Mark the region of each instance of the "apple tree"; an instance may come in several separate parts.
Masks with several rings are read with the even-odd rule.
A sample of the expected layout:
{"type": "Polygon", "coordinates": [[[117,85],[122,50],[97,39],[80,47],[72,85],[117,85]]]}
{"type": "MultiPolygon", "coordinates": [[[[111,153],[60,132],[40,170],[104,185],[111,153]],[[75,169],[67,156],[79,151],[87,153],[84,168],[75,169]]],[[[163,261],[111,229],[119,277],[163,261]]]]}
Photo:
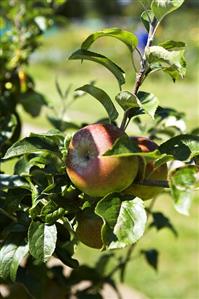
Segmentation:
{"type": "MultiPolygon", "coordinates": [[[[62,120],[70,97],[68,88],[65,93],[56,81],[56,87],[64,108],[59,116],[47,116],[53,128],[46,133],[40,134],[32,133],[27,137],[19,139],[20,121],[15,105],[21,104],[33,117],[40,114],[41,106],[46,104],[44,97],[35,91],[33,79],[24,72],[23,65],[28,62],[29,55],[37,46],[37,36],[41,33],[36,19],[27,18],[26,26],[30,26],[31,35],[26,37],[23,27],[17,25],[23,12],[23,6],[15,19],[13,49],[9,48],[7,34],[3,38],[3,47],[8,48],[6,55],[2,61],[4,70],[0,78],[2,87],[0,102],[1,129],[0,134],[0,164],[4,163],[8,160],[14,161],[14,174],[0,173],[0,279],[6,283],[21,282],[33,298],[45,298],[46,285],[53,280],[63,291],[66,296],[70,296],[74,291],[77,298],[102,298],[101,291],[105,283],[109,283],[120,297],[114,277],[115,273],[120,273],[121,280],[125,280],[125,269],[141,237],[153,226],[158,230],[168,228],[176,235],[176,230],[167,216],[162,212],[154,212],[153,207],[160,193],[169,192],[172,196],[174,208],[183,215],[188,215],[193,195],[199,184],[199,171],[198,167],[199,147],[198,129],[186,133],[182,128],[184,113],[168,107],[160,106],[158,98],[141,87],[143,83],[153,72],[165,72],[174,82],[186,75],[186,64],[184,55],[185,43],[171,39],[156,45],[154,39],[158,26],[167,15],[181,6],[184,1],[139,0],[143,10],[141,18],[148,34],[147,42],[143,51],[138,48],[138,39],[134,33],[118,28],[106,28],[89,35],[83,42],[80,48],[70,56],[69,60],[92,61],[108,69],[118,82],[118,88],[113,99],[93,82],[77,88],[71,100],[87,94],[102,104],[107,113],[107,118],[98,120],[93,124],[79,124],[62,120]],[[125,74],[121,67],[106,56],[92,51],[91,46],[97,39],[111,37],[125,44],[130,52],[132,60],[132,68],[135,72],[135,81],[131,90],[123,90],[125,74]],[[79,265],[79,261],[73,257],[80,242],[102,251],[99,261],[93,268],[86,265],[79,265]],[[48,267],[48,260],[52,257],[56,257],[64,264],[70,267],[71,271],[69,277],[63,276],[62,267],[48,267]],[[74,286],[83,280],[89,281],[91,285],[82,290],[74,290],[74,286]],[[139,136],[127,135],[127,129],[132,123],[140,132],[139,136]],[[117,265],[107,272],[109,260],[118,258],[117,265]],[[116,256],[117,249],[128,248],[126,255],[116,256]],[[149,125],[143,121],[146,115],[151,118],[149,125]],[[174,167],[177,161],[181,167],[174,167]],[[123,110],[122,116],[117,106],[123,110]],[[14,49],[16,56],[12,57],[14,49]]],[[[157,268],[158,252],[154,247],[140,252],[152,267],[157,268]]],[[[15,13],[14,5],[10,13],[15,13]]]]}

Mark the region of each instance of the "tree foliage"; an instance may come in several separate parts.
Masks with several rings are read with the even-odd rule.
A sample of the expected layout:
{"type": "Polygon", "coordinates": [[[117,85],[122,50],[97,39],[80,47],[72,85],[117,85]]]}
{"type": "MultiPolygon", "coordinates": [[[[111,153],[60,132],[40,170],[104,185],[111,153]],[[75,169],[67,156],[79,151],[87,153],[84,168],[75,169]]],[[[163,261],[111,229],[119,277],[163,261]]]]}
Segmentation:
{"type": "MultiPolygon", "coordinates": [[[[176,235],[176,230],[170,220],[161,211],[153,212],[154,198],[147,204],[142,199],[123,193],[111,193],[101,198],[91,198],[73,185],[66,173],[66,157],[71,134],[81,127],[74,122],[65,122],[62,117],[70,105],[69,98],[70,86],[64,93],[56,80],[56,88],[62,102],[63,109],[60,115],[48,117],[53,129],[43,134],[32,133],[27,137],[20,139],[21,119],[16,109],[20,105],[33,117],[39,116],[42,108],[47,102],[44,95],[37,92],[33,79],[28,73],[25,67],[29,62],[30,56],[39,46],[39,37],[52,23],[52,5],[58,6],[63,1],[43,1],[36,4],[31,1],[10,1],[9,6],[3,1],[0,5],[5,17],[2,25],[5,30],[2,36],[1,50],[3,54],[0,58],[2,69],[0,76],[0,164],[13,159],[14,171],[12,175],[0,172],[0,277],[4,282],[15,281],[21,282],[35,299],[42,298],[45,282],[56,279],[67,296],[71,293],[74,285],[84,280],[90,281],[90,287],[76,292],[77,298],[102,298],[100,291],[107,282],[120,297],[114,279],[114,274],[118,271],[123,280],[125,270],[138,241],[145,233],[146,229],[154,227],[158,230],[165,228],[169,229],[176,235]],[[97,264],[92,268],[85,265],[80,265],[74,257],[75,250],[79,243],[76,231],[77,220],[85,208],[89,209],[103,220],[101,231],[104,252],[97,264]],[[65,278],[60,267],[49,267],[45,264],[53,255],[74,270],[65,278]],[[128,247],[127,255],[119,257],[117,265],[107,274],[107,265],[112,258],[116,258],[114,250],[128,247]]],[[[112,148],[103,155],[122,158],[123,157],[137,156],[141,159],[152,160],[156,168],[167,162],[171,166],[177,161],[181,160],[184,166],[169,171],[168,181],[138,181],[140,185],[167,187],[164,192],[170,192],[173,199],[173,206],[179,213],[188,215],[193,194],[199,184],[198,172],[199,138],[196,130],[192,132],[183,132],[177,121],[183,122],[184,114],[171,108],[160,106],[157,96],[142,89],[142,84],[153,71],[165,71],[174,81],[185,75],[186,67],[184,55],[185,43],[171,40],[154,46],[154,36],[159,24],[165,16],[179,7],[184,1],[167,1],[145,0],[140,2],[145,9],[145,14],[142,19],[148,31],[148,41],[142,55],[137,47],[137,38],[133,33],[117,28],[110,28],[95,32],[86,38],[80,48],[71,55],[69,59],[90,60],[101,65],[109,70],[118,82],[119,88],[115,95],[115,99],[123,111],[120,128],[125,130],[131,121],[136,125],[141,134],[148,136],[160,144],[155,151],[141,152],[133,141],[124,136],[116,140],[112,148]],[[139,51],[140,68],[137,72],[133,91],[122,90],[122,86],[125,82],[124,72],[121,67],[106,56],[91,51],[90,48],[95,41],[106,36],[118,39],[127,46],[130,52],[139,51]],[[144,114],[151,118],[153,126],[144,127],[142,119],[144,114]],[[174,124],[166,125],[171,118],[175,120],[174,124]]],[[[119,126],[118,115],[122,112],[117,111],[114,101],[104,90],[96,86],[94,81],[78,88],[72,96],[72,103],[87,93],[101,103],[107,112],[107,118],[99,122],[108,122],[119,126]]],[[[155,247],[139,252],[153,268],[157,270],[159,255],[155,247]]]]}

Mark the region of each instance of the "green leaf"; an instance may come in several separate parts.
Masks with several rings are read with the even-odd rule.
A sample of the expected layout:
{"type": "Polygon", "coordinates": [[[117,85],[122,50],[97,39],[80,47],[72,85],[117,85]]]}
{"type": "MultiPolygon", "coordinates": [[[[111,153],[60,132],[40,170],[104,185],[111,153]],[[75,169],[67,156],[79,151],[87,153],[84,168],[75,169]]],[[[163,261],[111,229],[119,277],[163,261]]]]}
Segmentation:
{"type": "Polygon", "coordinates": [[[169,155],[173,155],[176,160],[180,160],[183,161],[188,160],[198,155],[199,153],[199,136],[188,134],[183,134],[174,137],[163,143],[159,146],[159,150],[161,153],[165,153],[169,155]]]}
{"type": "Polygon", "coordinates": [[[39,93],[33,90],[31,90],[21,95],[20,99],[20,103],[21,103],[25,111],[31,115],[33,117],[37,117],[40,113],[43,105],[47,106],[47,102],[42,94],[39,93]]]}
{"type": "Polygon", "coordinates": [[[81,90],[88,93],[89,94],[95,98],[103,105],[105,109],[108,114],[110,121],[113,121],[117,119],[118,115],[118,113],[108,94],[101,89],[95,86],[88,84],[87,84],[75,90],[81,90]]]}
{"type": "Polygon", "coordinates": [[[64,208],[58,206],[55,202],[51,200],[42,208],[41,213],[42,220],[44,219],[45,222],[51,224],[55,223],[59,218],[63,216],[65,212],[64,208]]]}
{"type": "Polygon", "coordinates": [[[149,227],[151,227],[149,228],[155,227],[158,231],[164,228],[166,228],[170,229],[175,236],[177,236],[178,235],[176,230],[170,221],[168,217],[166,217],[163,213],[159,212],[153,212],[152,214],[153,220],[150,225],[149,227]]]}
{"type": "Polygon", "coordinates": [[[143,235],[147,218],[143,203],[139,198],[135,198],[132,200],[121,200],[118,194],[110,194],[99,201],[96,207],[95,211],[99,216],[103,218],[105,224],[102,229],[102,235],[104,243],[108,249],[123,248],[136,242],[143,235]]]}
{"type": "Polygon", "coordinates": [[[126,135],[123,135],[123,136],[117,139],[113,145],[113,147],[109,150],[104,153],[103,156],[125,157],[130,156],[141,156],[153,158],[160,158],[162,155],[156,150],[157,151],[147,152],[141,152],[136,142],[131,139],[126,135]]]}
{"type": "MultiPolygon", "coordinates": [[[[28,196],[32,196],[31,195],[30,191],[22,188],[17,188],[13,189],[9,189],[8,192],[6,192],[4,196],[6,196],[6,200],[5,200],[3,205],[2,206],[3,209],[11,215],[15,212],[18,211],[21,206],[20,204],[23,200],[24,198],[28,198],[28,196]]],[[[1,200],[2,200],[1,196],[1,192],[0,195],[1,200]]],[[[2,202],[3,204],[3,201],[2,202]]]]}
{"type": "Polygon", "coordinates": [[[184,78],[186,71],[186,64],[184,56],[184,49],[182,50],[174,50],[172,51],[168,50],[161,46],[151,46],[146,49],[146,54],[147,58],[151,71],[153,71],[162,70],[170,75],[174,81],[180,77],[184,78]]]}
{"type": "Polygon", "coordinates": [[[149,31],[150,23],[151,22],[153,21],[154,17],[154,15],[152,11],[151,10],[147,10],[145,11],[141,14],[141,18],[142,22],[145,27],[147,31],[149,31]]]}
{"type": "Polygon", "coordinates": [[[57,92],[62,100],[64,99],[64,94],[63,93],[60,85],[57,78],[55,80],[55,85],[57,92]]]}
{"type": "Polygon", "coordinates": [[[44,223],[32,221],[29,228],[28,235],[29,250],[31,254],[39,263],[46,262],[52,255],[54,251],[56,246],[57,236],[57,230],[55,225],[47,225],[44,223]]]}
{"type": "Polygon", "coordinates": [[[54,153],[58,153],[59,151],[59,147],[58,147],[63,139],[63,136],[59,133],[53,133],[49,132],[45,134],[35,134],[31,133],[30,137],[27,137],[18,141],[11,146],[7,151],[3,159],[13,158],[14,157],[26,154],[35,153],[45,151],[49,151],[54,153]]]}
{"type": "Polygon", "coordinates": [[[169,177],[169,183],[171,190],[171,194],[174,200],[174,205],[176,210],[181,214],[185,215],[189,215],[189,211],[191,206],[192,199],[194,192],[199,185],[199,172],[198,167],[197,167],[193,165],[188,165],[190,166],[185,166],[177,169],[172,172],[169,177]]]}
{"type": "Polygon", "coordinates": [[[13,281],[15,281],[16,277],[17,270],[19,266],[19,265],[28,252],[28,246],[29,245],[25,244],[24,240],[21,240],[21,234],[17,234],[15,233],[10,236],[1,246],[0,251],[0,277],[5,280],[9,278],[13,281]]]}
{"type": "Polygon", "coordinates": [[[159,103],[158,98],[154,95],[152,93],[148,93],[143,91],[139,91],[137,95],[138,98],[140,102],[140,107],[149,115],[153,118],[154,118],[155,113],[159,103]]]}
{"type": "Polygon", "coordinates": [[[100,256],[96,263],[95,268],[99,274],[104,275],[102,276],[106,275],[106,272],[108,267],[111,262],[113,257],[114,257],[114,254],[111,252],[107,253],[106,253],[100,256]]]}
{"type": "Polygon", "coordinates": [[[69,122],[59,118],[52,116],[47,116],[48,120],[54,127],[62,132],[66,131],[67,130],[75,130],[79,129],[79,126],[72,122],[69,122]]]}
{"type": "Polygon", "coordinates": [[[13,114],[12,114],[8,116],[4,116],[0,117],[0,150],[2,150],[4,143],[8,142],[8,140],[12,138],[13,135],[17,125],[17,120],[15,115],[13,114]]]}
{"type": "Polygon", "coordinates": [[[155,249],[150,249],[146,250],[141,250],[141,253],[144,255],[147,262],[150,266],[156,270],[157,270],[158,266],[158,260],[159,252],[155,249]]]}
{"type": "Polygon", "coordinates": [[[116,100],[121,107],[125,110],[132,109],[133,112],[136,109],[138,113],[135,114],[135,116],[138,114],[143,114],[143,112],[149,115],[153,118],[154,118],[155,112],[158,106],[159,101],[158,101],[157,97],[150,93],[149,93],[142,91],[138,92],[137,96],[133,94],[128,91],[122,91],[116,96],[116,100]]]}
{"type": "Polygon", "coordinates": [[[179,41],[168,40],[168,41],[163,42],[158,45],[160,46],[167,50],[184,50],[186,46],[187,45],[183,42],[179,41]]]}
{"type": "Polygon", "coordinates": [[[83,280],[90,281],[91,281],[93,285],[95,285],[100,282],[101,277],[101,273],[99,274],[95,268],[85,265],[80,265],[77,269],[73,269],[71,272],[69,277],[68,278],[68,283],[69,281],[70,285],[74,285],[77,284],[83,280]]]}
{"type": "Polygon", "coordinates": [[[129,49],[132,54],[133,48],[134,50],[138,43],[138,41],[136,35],[128,31],[120,29],[121,28],[109,28],[98,31],[92,34],[82,43],[81,48],[86,50],[91,46],[93,42],[95,42],[98,38],[107,36],[116,38],[117,39],[123,42],[129,49]]]}
{"type": "Polygon", "coordinates": [[[153,0],[151,6],[151,8],[156,18],[159,20],[163,19],[166,15],[177,9],[183,4],[184,0],[153,0]]]}
{"type": "Polygon", "coordinates": [[[12,175],[0,174],[0,189],[14,189],[19,187],[27,189],[30,189],[30,187],[27,181],[22,177],[18,175],[12,175]]]}
{"type": "Polygon", "coordinates": [[[69,252],[69,251],[64,248],[60,247],[56,247],[56,256],[66,265],[71,268],[77,268],[79,267],[79,263],[78,260],[72,258],[69,252]]]}
{"type": "Polygon", "coordinates": [[[152,0],[138,0],[145,9],[150,7],[152,0]]]}
{"type": "Polygon", "coordinates": [[[97,53],[92,52],[82,49],[80,49],[73,53],[69,58],[69,60],[74,60],[78,59],[83,60],[88,60],[93,61],[102,65],[106,67],[115,77],[118,81],[119,85],[120,86],[125,83],[124,71],[117,65],[109,59],[106,57],[97,53]]]}
{"type": "Polygon", "coordinates": [[[121,91],[115,98],[117,102],[121,107],[124,111],[125,111],[131,108],[139,107],[138,100],[136,96],[128,91],[121,91]]]}

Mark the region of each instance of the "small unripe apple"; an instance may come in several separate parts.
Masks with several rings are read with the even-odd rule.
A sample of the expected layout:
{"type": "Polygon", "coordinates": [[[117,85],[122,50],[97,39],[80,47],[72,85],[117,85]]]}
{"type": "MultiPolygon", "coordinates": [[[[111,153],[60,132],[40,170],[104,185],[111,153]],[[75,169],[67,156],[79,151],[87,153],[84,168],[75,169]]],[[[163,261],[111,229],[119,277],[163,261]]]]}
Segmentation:
{"type": "Polygon", "coordinates": [[[88,208],[85,208],[77,218],[77,223],[78,223],[76,231],[78,237],[81,242],[90,247],[98,249],[101,249],[103,245],[101,234],[101,229],[103,224],[103,220],[101,218],[88,208]]]}
{"type": "MultiPolygon", "coordinates": [[[[155,181],[156,180],[160,181],[162,180],[166,180],[167,178],[168,171],[166,163],[157,168],[156,169],[154,163],[153,159],[145,158],[140,158],[138,174],[135,180],[131,186],[125,190],[126,195],[127,194],[131,194],[145,200],[152,198],[162,192],[163,188],[161,187],[150,186],[146,186],[138,184],[135,183],[144,179],[147,180],[151,180],[155,181]]],[[[142,152],[148,152],[153,151],[158,148],[158,145],[147,137],[129,137],[135,142],[136,142],[139,148],[142,152]]]]}
{"type": "Polygon", "coordinates": [[[111,149],[115,141],[124,134],[124,131],[113,125],[109,124],[98,124],[100,123],[86,126],[75,133],[69,145],[66,164],[67,164],[66,170],[69,177],[75,186],[82,191],[90,196],[101,197],[113,192],[119,192],[127,188],[134,180],[137,174],[138,168],[138,157],[120,157],[102,156],[107,150],[111,149]]]}

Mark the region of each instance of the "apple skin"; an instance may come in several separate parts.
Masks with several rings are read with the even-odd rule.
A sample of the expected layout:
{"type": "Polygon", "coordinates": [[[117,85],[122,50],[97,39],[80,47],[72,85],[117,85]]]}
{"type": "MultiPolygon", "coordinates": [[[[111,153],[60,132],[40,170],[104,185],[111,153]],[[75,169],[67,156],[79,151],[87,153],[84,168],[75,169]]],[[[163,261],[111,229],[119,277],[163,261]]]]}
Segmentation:
{"type": "MultiPolygon", "coordinates": [[[[152,159],[142,158],[140,157],[139,169],[138,172],[137,176],[135,180],[131,186],[125,190],[125,194],[131,194],[144,200],[147,200],[152,198],[162,192],[163,188],[161,187],[147,186],[136,184],[136,181],[141,181],[142,179],[155,180],[165,180],[167,179],[168,169],[166,163],[155,169],[154,163],[152,159]]],[[[136,136],[132,137],[129,137],[135,142],[136,142],[139,148],[142,152],[148,152],[156,150],[158,147],[158,145],[147,137],[143,137],[136,136]]]]}
{"type": "Polygon", "coordinates": [[[76,233],[80,241],[86,245],[92,248],[100,249],[103,247],[103,243],[101,235],[101,230],[103,223],[103,221],[101,217],[100,217],[90,210],[90,208],[86,208],[79,214],[81,215],[77,216],[77,221],[78,225],[77,226],[76,233]]]}
{"type": "Polygon", "coordinates": [[[98,124],[100,123],[86,126],[75,133],[69,145],[66,163],[66,170],[69,177],[76,187],[88,195],[96,197],[101,197],[113,192],[119,192],[127,188],[134,180],[138,171],[138,157],[113,157],[103,156],[104,153],[112,147],[117,138],[121,137],[124,133],[124,131],[113,125],[109,124],[98,124]]]}

